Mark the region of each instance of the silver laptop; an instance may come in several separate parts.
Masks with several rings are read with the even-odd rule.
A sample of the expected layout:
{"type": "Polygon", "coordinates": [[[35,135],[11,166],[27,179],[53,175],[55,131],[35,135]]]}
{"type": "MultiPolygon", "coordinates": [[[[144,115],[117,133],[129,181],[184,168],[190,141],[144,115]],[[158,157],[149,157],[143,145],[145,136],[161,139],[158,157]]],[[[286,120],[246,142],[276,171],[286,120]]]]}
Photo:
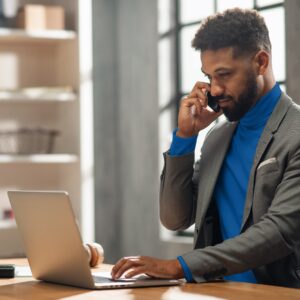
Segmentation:
{"type": "Polygon", "coordinates": [[[85,288],[94,289],[127,288],[153,286],[176,285],[182,282],[179,280],[169,280],[144,277],[133,279],[124,279],[114,280],[110,278],[109,274],[100,274],[100,276],[98,271],[96,276],[92,274],[80,234],[71,205],[69,197],[66,192],[33,191],[9,191],[8,195],[15,217],[18,228],[24,243],[25,250],[32,273],[33,277],[39,280],[85,288]]]}

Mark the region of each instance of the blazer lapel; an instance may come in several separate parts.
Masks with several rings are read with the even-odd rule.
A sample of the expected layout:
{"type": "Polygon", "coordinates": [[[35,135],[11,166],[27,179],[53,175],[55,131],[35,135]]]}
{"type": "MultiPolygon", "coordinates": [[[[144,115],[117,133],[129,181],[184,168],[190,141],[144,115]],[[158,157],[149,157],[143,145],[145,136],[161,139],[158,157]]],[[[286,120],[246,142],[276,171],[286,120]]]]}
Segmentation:
{"type": "Polygon", "coordinates": [[[253,197],[255,184],[255,180],[256,170],[268,146],[272,140],[274,134],[277,130],[287,111],[292,102],[291,99],[285,94],[283,92],[279,101],[269,119],[266,125],[260,138],[258,143],[254,160],[253,165],[251,169],[249,180],[247,193],[245,206],[244,211],[242,224],[241,229],[241,233],[245,229],[244,227],[247,221],[250,216],[253,201],[253,197]]]}
{"type": "Polygon", "coordinates": [[[214,135],[208,137],[207,141],[205,141],[205,151],[204,148],[201,159],[204,159],[206,164],[207,164],[205,169],[207,172],[204,179],[199,181],[201,186],[199,189],[202,192],[198,196],[197,206],[196,225],[199,228],[202,224],[204,220],[209,204],[210,204],[215,185],[221,168],[226,154],[232,138],[232,136],[236,127],[237,123],[227,123],[221,127],[217,129],[212,131],[211,135],[214,135]]]}

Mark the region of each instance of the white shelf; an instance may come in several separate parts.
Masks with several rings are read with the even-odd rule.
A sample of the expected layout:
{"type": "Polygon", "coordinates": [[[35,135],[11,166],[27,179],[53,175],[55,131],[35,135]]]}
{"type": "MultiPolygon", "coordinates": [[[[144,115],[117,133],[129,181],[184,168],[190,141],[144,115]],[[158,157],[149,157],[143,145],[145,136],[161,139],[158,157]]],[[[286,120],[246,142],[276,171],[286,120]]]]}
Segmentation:
{"type": "Polygon", "coordinates": [[[42,95],[36,94],[32,94],[32,95],[24,93],[10,92],[6,92],[0,91],[0,102],[8,103],[12,102],[13,103],[19,102],[18,103],[30,102],[28,103],[35,102],[71,102],[76,100],[77,99],[77,95],[76,94],[71,92],[67,92],[56,94],[40,94],[42,95]]]}
{"type": "Polygon", "coordinates": [[[10,220],[0,220],[0,229],[6,229],[17,228],[17,227],[16,223],[14,219],[10,220]]]}
{"type": "Polygon", "coordinates": [[[58,42],[68,40],[74,40],[77,36],[74,31],[62,30],[37,30],[31,31],[19,29],[0,28],[0,41],[3,42],[11,41],[12,42],[34,42],[39,41],[46,42],[44,41],[54,42],[58,42]]]}
{"type": "Polygon", "coordinates": [[[23,163],[44,164],[57,164],[74,163],[78,161],[78,159],[77,155],[69,154],[45,154],[23,155],[10,155],[0,154],[0,164],[6,164],[23,163]]]}

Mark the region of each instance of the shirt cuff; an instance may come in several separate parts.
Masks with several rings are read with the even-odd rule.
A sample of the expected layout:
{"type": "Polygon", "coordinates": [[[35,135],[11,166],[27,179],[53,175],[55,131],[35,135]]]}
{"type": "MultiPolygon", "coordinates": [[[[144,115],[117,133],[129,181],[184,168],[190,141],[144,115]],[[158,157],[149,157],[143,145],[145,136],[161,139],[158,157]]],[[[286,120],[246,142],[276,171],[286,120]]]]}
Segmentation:
{"type": "Polygon", "coordinates": [[[179,262],[180,263],[184,273],[184,276],[187,282],[193,282],[193,279],[192,274],[189,268],[184,260],[182,256],[178,256],[177,258],[179,262]]]}
{"type": "Polygon", "coordinates": [[[173,132],[173,137],[169,153],[170,156],[179,156],[187,154],[194,152],[196,146],[197,140],[198,135],[193,136],[188,138],[183,138],[176,135],[178,128],[176,128],[173,132]]]}

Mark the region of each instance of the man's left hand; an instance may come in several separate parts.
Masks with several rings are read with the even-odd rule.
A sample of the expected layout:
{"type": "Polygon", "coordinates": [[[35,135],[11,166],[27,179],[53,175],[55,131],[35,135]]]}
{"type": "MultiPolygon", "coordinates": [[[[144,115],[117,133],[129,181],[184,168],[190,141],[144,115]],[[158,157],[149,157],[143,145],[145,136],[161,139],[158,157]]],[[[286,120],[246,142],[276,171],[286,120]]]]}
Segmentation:
{"type": "Polygon", "coordinates": [[[126,278],[130,278],[137,275],[142,274],[146,274],[152,277],[160,278],[179,279],[185,277],[181,265],[177,259],[171,260],[163,260],[150,257],[146,256],[133,256],[129,257],[125,257],[119,260],[115,265],[112,270],[111,274],[113,279],[119,279],[124,273],[126,278]]]}

